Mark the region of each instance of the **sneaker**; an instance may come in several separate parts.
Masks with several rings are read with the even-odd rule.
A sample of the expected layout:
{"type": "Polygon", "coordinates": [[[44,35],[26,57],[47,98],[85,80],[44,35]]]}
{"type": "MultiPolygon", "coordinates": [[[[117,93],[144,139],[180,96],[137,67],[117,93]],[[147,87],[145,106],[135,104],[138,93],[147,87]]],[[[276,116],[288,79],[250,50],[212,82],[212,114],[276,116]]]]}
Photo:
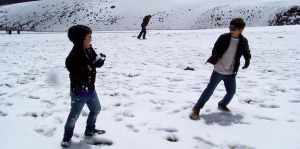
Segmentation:
{"type": "Polygon", "coordinates": [[[222,105],[218,105],[218,109],[223,111],[230,112],[232,111],[226,106],[222,105]]]}
{"type": "Polygon", "coordinates": [[[139,39],[140,39],[140,37],[136,37],[139,39]]]}
{"type": "Polygon", "coordinates": [[[65,148],[69,147],[70,145],[70,139],[64,138],[63,139],[61,143],[61,146],[65,148]]]}
{"type": "Polygon", "coordinates": [[[192,111],[191,115],[190,113],[190,118],[193,120],[199,120],[200,119],[199,114],[200,110],[195,108],[193,108],[192,111]]]}
{"type": "Polygon", "coordinates": [[[92,135],[96,134],[100,135],[105,133],[105,130],[100,130],[96,129],[91,133],[89,133],[85,132],[85,136],[94,136],[92,135]]]}

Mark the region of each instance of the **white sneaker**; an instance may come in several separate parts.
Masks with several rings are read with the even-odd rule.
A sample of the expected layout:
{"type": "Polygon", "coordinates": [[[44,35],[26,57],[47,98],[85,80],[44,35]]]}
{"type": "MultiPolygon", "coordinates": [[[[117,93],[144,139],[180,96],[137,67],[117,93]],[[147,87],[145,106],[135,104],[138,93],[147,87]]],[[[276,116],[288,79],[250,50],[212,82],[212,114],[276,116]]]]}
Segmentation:
{"type": "Polygon", "coordinates": [[[65,148],[69,147],[70,145],[70,141],[71,140],[67,139],[64,138],[61,143],[61,146],[65,148]]]}

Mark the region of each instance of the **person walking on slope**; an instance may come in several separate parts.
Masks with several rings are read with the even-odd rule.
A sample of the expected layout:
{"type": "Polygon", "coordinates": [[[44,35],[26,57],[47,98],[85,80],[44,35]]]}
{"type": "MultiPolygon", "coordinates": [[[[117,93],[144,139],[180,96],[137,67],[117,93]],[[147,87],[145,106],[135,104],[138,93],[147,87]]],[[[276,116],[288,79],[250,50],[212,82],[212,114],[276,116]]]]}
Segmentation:
{"type": "Polygon", "coordinates": [[[87,105],[90,111],[87,119],[87,123],[85,131],[85,136],[91,136],[94,134],[101,134],[106,132],[102,130],[95,129],[95,125],[97,117],[101,110],[101,106],[95,89],[96,72],[96,68],[100,68],[104,65],[105,57],[107,57],[103,54],[97,55],[91,45],[92,37],[92,31],[89,27],[82,25],[76,25],[69,28],[68,32],[68,36],[70,40],[74,44],[73,48],[66,59],[66,67],[68,70],[71,84],[70,89],[71,103],[71,107],[69,115],[66,122],[65,127],[64,136],[61,145],[63,147],[70,147],[70,141],[72,137],[76,122],[85,104],[87,105]]]}
{"type": "Polygon", "coordinates": [[[230,33],[223,34],[219,37],[214,45],[212,52],[212,56],[206,61],[214,65],[214,69],[212,74],[210,78],[210,81],[206,88],[195,105],[192,109],[192,112],[189,117],[193,120],[199,120],[199,115],[200,109],[202,109],[213,93],[219,82],[223,80],[226,91],[227,92],[223,99],[218,103],[218,109],[225,111],[230,112],[230,110],[227,106],[233,97],[236,91],[236,77],[240,64],[240,59],[242,55],[245,59],[245,63],[242,69],[247,69],[250,63],[251,55],[247,39],[241,34],[246,26],[245,22],[240,18],[234,18],[230,23],[230,28],[229,26],[230,33]]]}
{"type": "Polygon", "coordinates": [[[140,33],[137,38],[140,39],[143,34],[143,39],[147,39],[145,38],[146,36],[146,27],[148,24],[150,20],[151,16],[152,15],[147,15],[149,16],[145,16],[141,25],[142,29],[140,33]]]}

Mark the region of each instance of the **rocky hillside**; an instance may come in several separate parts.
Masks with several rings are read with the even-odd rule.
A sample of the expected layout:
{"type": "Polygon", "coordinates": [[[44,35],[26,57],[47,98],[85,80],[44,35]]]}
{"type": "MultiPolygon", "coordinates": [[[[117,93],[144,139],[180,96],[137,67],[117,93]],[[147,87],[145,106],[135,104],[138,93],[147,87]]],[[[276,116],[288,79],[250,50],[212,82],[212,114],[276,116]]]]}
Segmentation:
{"type": "Polygon", "coordinates": [[[37,1],[10,5],[0,7],[0,28],[21,26],[24,30],[43,31],[65,31],[71,26],[75,24],[84,24],[89,26],[94,30],[131,30],[140,29],[140,25],[142,20],[145,15],[152,15],[148,29],[192,29],[221,28],[228,27],[228,23],[232,18],[241,17],[245,20],[248,26],[265,26],[272,25],[299,24],[299,12],[300,0],[241,0],[237,1],[233,0],[209,0],[211,1],[201,0],[196,1],[192,0],[181,1],[183,0],[121,0],[68,0],[41,0],[37,1]]]}
{"type": "Polygon", "coordinates": [[[271,22],[270,20],[270,25],[289,25],[300,24],[300,7],[298,6],[294,6],[289,9],[276,14],[276,19],[272,20],[271,22]]]}
{"type": "Polygon", "coordinates": [[[34,1],[36,0],[0,0],[0,5],[6,5],[18,3],[27,2],[34,1]]]}

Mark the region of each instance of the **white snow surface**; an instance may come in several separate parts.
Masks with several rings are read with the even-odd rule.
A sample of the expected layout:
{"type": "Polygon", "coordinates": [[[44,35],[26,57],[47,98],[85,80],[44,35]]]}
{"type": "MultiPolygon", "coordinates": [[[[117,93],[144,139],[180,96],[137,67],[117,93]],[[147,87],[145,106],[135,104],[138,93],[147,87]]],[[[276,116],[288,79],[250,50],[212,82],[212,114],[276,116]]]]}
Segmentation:
{"type": "MultiPolygon", "coordinates": [[[[99,148],[130,149],[190,149],[194,148],[205,149],[247,148],[268,149],[299,149],[300,127],[300,67],[299,63],[300,51],[300,26],[295,26],[265,27],[246,27],[243,33],[248,40],[252,54],[251,64],[247,70],[240,69],[237,78],[237,92],[228,107],[232,109],[232,113],[222,112],[217,109],[217,104],[226,93],[223,82],[219,84],[211,98],[200,112],[201,119],[197,121],[190,120],[189,115],[193,106],[207,85],[213,69],[211,64],[204,64],[211,53],[212,48],[219,35],[228,32],[227,28],[219,29],[193,30],[178,31],[153,30],[148,31],[147,40],[138,40],[136,37],[139,31],[105,32],[94,31],[92,44],[97,53],[105,53],[107,58],[104,66],[97,70],[96,88],[102,107],[96,123],[98,129],[105,129],[107,134],[96,136],[91,140],[86,140],[83,135],[89,110],[85,106],[77,122],[72,140],[70,149],[95,149],[99,148]],[[94,140],[113,143],[111,145],[90,145],[94,140]],[[185,71],[185,67],[192,67],[196,71],[185,71]],[[168,137],[177,141],[169,142],[168,137]]],[[[72,43],[68,40],[66,32],[23,32],[19,35],[14,32],[11,36],[1,31],[0,37],[0,149],[7,149],[55,149],[59,148],[64,132],[64,127],[70,108],[70,86],[68,72],[65,66],[65,59],[72,48],[72,43]]],[[[242,57],[241,67],[245,64],[242,57]]]]}
{"type": "Polygon", "coordinates": [[[144,15],[153,15],[149,23],[148,29],[160,30],[177,29],[200,29],[223,28],[228,27],[231,19],[238,17],[242,17],[246,22],[248,27],[263,26],[267,26],[275,19],[276,14],[289,9],[294,6],[300,6],[300,0],[42,0],[38,1],[9,5],[0,7],[0,17],[3,28],[7,26],[17,28],[20,24],[24,30],[45,31],[65,31],[71,26],[75,24],[84,24],[89,26],[94,30],[133,30],[140,29],[144,15]]]}

